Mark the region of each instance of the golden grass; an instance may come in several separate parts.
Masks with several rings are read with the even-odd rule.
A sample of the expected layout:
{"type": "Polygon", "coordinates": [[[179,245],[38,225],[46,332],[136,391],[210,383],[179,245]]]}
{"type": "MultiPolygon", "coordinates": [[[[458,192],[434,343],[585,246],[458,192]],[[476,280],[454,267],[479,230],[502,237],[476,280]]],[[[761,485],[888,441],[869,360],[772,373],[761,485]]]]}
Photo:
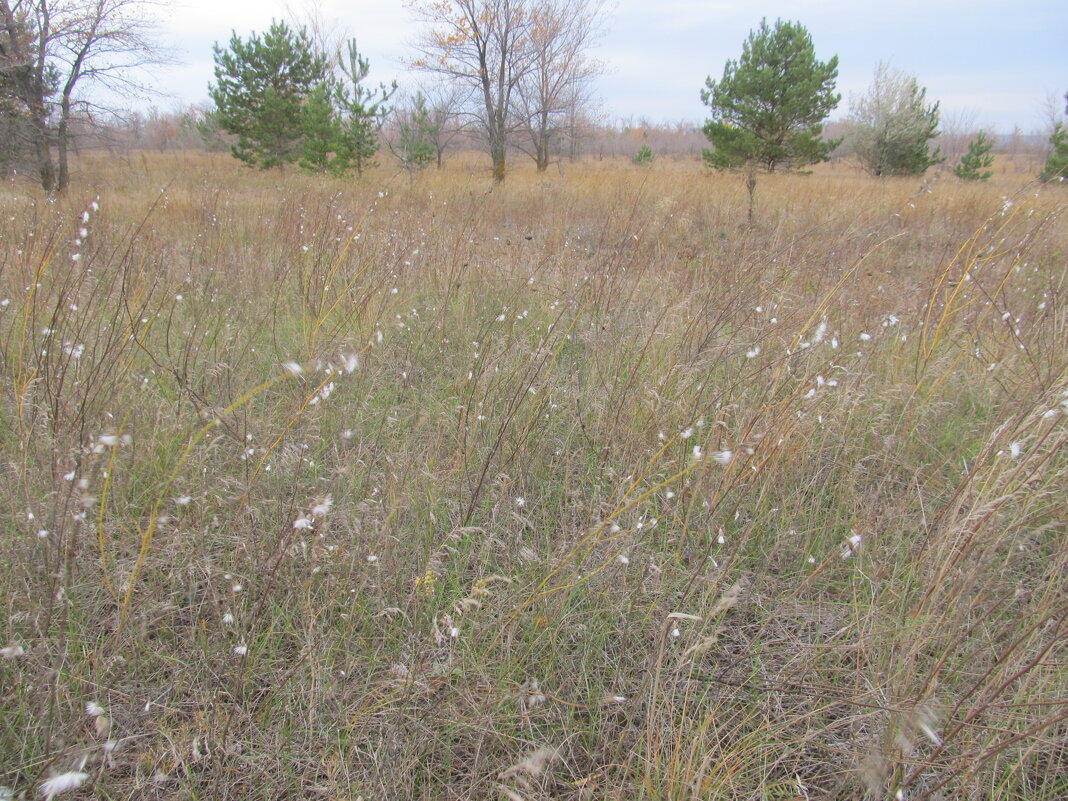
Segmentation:
{"type": "Polygon", "coordinates": [[[28,796],[51,775],[85,770],[84,798],[239,798],[1060,798],[1068,791],[1064,414],[1068,413],[1064,192],[1005,169],[988,185],[964,185],[951,176],[875,181],[843,166],[759,178],[755,225],[743,226],[747,200],[742,180],[665,159],[646,169],[621,160],[566,165],[544,177],[522,166],[496,188],[474,156],[414,177],[382,167],[357,182],[243,170],[227,157],[186,153],[84,158],[71,193],[53,202],[17,183],[0,195],[0,342],[3,475],[0,599],[8,615],[0,677],[0,783],[28,796]]]}

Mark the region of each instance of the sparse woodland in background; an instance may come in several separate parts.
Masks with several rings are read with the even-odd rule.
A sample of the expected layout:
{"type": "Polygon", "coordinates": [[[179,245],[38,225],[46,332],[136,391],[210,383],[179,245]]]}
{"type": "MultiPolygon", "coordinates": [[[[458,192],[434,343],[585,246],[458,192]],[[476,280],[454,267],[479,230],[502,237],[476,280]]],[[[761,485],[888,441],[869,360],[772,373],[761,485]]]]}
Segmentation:
{"type": "MultiPolygon", "coordinates": [[[[761,22],[706,90],[708,125],[608,122],[594,114],[582,58],[568,93],[539,93],[521,69],[511,89],[503,154],[489,143],[501,83],[490,92],[425,39],[427,83],[408,97],[379,84],[350,38],[289,22],[218,45],[217,106],[114,117],[88,115],[72,90],[66,118],[53,71],[10,57],[44,4],[10,4],[0,43],[6,177],[0,196],[0,799],[449,799],[662,801],[803,799],[1061,801],[1068,793],[1068,223],[1066,128],[996,136],[942,115],[916,77],[880,67],[869,92],[833,123],[835,64],[799,23],[761,22]]],[[[587,41],[555,14],[598,4],[546,4],[534,27],[533,4],[456,2],[420,6],[433,27],[487,4],[548,64],[556,42],[587,41]]]]}
{"type": "Polygon", "coordinates": [[[90,122],[117,110],[102,107],[90,97],[92,88],[126,94],[137,89],[136,71],[168,60],[165,54],[155,46],[152,36],[156,24],[149,14],[149,4],[135,0],[14,0],[1,0],[0,5],[0,129],[4,133],[0,162],[10,169],[16,163],[34,172],[45,191],[63,191],[69,183],[69,152],[76,147],[75,133],[79,122],[90,122]]]}
{"type": "MultiPolygon", "coordinates": [[[[604,67],[588,55],[606,22],[607,10],[599,0],[410,0],[410,9],[423,28],[408,65],[427,80],[406,98],[385,85],[373,86],[371,65],[342,33],[324,30],[322,22],[275,22],[267,32],[235,32],[227,47],[216,43],[216,76],[207,91],[213,100],[198,107],[140,112],[101,107],[91,99],[96,86],[136,92],[148,66],[171,59],[155,42],[147,5],[136,0],[4,2],[0,9],[0,125],[6,133],[0,146],[0,165],[10,173],[33,174],[47,191],[63,190],[69,182],[69,152],[102,148],[119,153],[150,148],[225,150],[260,169],[295,164],[309,171],[359,175],[384,153],[407,172],[442,163],[447,154],[474,149],[489,153],[494,181],[504,181],[510,159],[530,157],[541,174],[584,158],[634,157],[645,147],[657,158],[703,158],[709,167],[745,171],[755,187],[753,167],[802,166],[799,134],[809,136],[808,163],[830,159],[855,163],[875,175],[917,175],[943,162],[955,172],[975,135],[963,113],[942,124],[938,101],[928,102],[918,79],[883,63],[867,95],[850,99],[850,111],[838,121],[829,119],[842,98],[834,93],[837,58],[831,55],[826,76],[800,64],[823,66],[802,24],[762,21],[744,44],[740,62],[730,61],[719,84],[708,78],[701,93],[712,114],[701,138],[698,124],[607,119],[592,90],[604,67]],[[757,132],[765,140],[759,152],[744,144],[757,132]],[[412,158],[412,146],[435,156],[412,158]]],[[[1045,181],[1063,175],[1064,126],[1041,133],[1019,131],[991,140],[994,153],[1011,155],[1016,166],[1037,153],[1055,159],[1040,170],[1045,181]]]]}

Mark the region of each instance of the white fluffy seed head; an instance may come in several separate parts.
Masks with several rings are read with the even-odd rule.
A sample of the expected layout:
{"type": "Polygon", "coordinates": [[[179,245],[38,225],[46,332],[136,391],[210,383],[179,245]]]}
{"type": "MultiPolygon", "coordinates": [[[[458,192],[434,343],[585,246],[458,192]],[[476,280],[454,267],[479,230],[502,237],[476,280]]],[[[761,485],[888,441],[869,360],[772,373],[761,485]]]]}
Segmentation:
{"type": "Polygon", "coordinates": [[[88,773],[81,771],[70,771],[53,776],[41,784],[39,791],[44,797],[45,801],[49,801],[55,796],[80,787],[89,777],[88,773]]]}

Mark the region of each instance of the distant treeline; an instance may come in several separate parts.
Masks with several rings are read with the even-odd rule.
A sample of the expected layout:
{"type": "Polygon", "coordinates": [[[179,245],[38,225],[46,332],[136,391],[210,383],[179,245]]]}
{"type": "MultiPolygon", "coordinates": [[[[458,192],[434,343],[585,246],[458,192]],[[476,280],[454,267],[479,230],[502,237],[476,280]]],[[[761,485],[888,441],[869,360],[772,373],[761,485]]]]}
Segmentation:
{"type": "MultiPolygon", "coordinates": [[[[74,150],[107,150],[118,155],[139,150],[171,151],[194,150],[229,152],[232,138],[219,128],[209,107],[193,106],[170,111],[153,108],[145,112],[135,111],[103,121],[74,118],[71,125],[74,150]]],[[[556,160],[631,158],[643,147],[648,147],[658,159],[699,160],[708,143],[698,122],[654,122],[644,119],[622,119],[612,122],[602,118],[587,121],[554,140],[556,160]]],[[[1017,128],[1013,133],[997,135],[993,152],[1016,159],[1021,170],[1028,169],[1035,158],[1041,158],[1048,148],[1048,132],[1025,132],[1017,128]]],[[[967,148],[976,130],[944,131],[935,141],[951,165],[967,148]]],[[[456,120],[456,130],[445,148],[445,156],[455,153],[485,150],[479,131],[467,130],[456,120]]],[[[396,139],[398,126],[394,120],[387,120],[381,131],[383,146],[378,158],[383,161],[389,158],[388,144],[396,139]]],[[[847,138],[832,154],[831,162],[840,162],[852,156],[847,138]]],[[[839,138],[844,123],[831,122],[825,128],[828,138],[839,138]]],[[[9,172],[22,166],[15,161],[5,164],[9,172]]]]}

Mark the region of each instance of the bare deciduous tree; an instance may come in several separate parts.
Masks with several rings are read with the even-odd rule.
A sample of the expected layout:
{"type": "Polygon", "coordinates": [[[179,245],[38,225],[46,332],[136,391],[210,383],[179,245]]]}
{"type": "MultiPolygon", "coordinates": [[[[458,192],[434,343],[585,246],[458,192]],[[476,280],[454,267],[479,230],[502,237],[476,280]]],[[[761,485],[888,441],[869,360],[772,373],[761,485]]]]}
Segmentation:
{"type": "Polygon", "coordinates": [[[437,169],[441,169],[444,154],[452,142],[465,131],[465,126],[461,118],[461,111],[466,101],[468,90],[464,87],[452,82],[445,82],[426,86],[423,90],[427,98],[427,103],[432,129],[431,139],[435,149],[437,169]]]}
{"type": "Polygon", "coordinates": [[[420,55],[412,66],[442,76],[467,88],[468,113],[476,117],[486,136],[495,181],[504,181],[508,146],[516,143],[515,133],[525,131],[529,151],[542,171],[547,167],[552,136],[561,118],[566,117],[570,100],[580,99],[597,69],[585,52],[596,31],[602,0],[410,0],[410,5],[428,26],[418,45],[420,55]]]}
{"type": "Polygon", "coordinates": [[[602,0],[544,0],[531,10],[531,24],[528,30],[528,45],[531,50],[530,68],[519,83],[517,114],[520,129],[526,134],[527,141],[519,146],[534,159],[538,173],[548,169],[552,144],[562,124],[574,118],[591,82],[600,72],[600,66],[587,55],[587,50],[597,32],[602,0]]]}
{"type": "Polygon", "coordinates": [[[938,144],[947,161],[955,164],[967,149],[969,142],[979,129],[977,112],[970,109],[959,109],[952,111],[943,111],[940,116],[940,135],[938,139],[938,144]]]}
{"type": "Polygon", "coordinates": [[[68,156],[72,116],[78,111],[90,114],[103,109],[81,91],[90,85],[128,95],[143,88],[136,80],[136,69],[168,60],[153,40],[155,24],[146,11],[152,4],[137,0],[0,0],[0,69],[3,73],[4,106],[21,117],[28,147],[32,150],[42,185],[48,191],[62,191],[69,182],[68,156]]]}
{"type": "Polygon", "coordinates": [[[528,11],[529,0],[414,0],[411,7],[430,25],[418,46],[421,55],[413,64],[418,68],[445,76],[469,86],[479,99],[478,119],[485,132],[491,158],[494,181],[501,182],[505,179],[507,144],[513,99],[519,84],[530,68],[530,53],[527,44],[527,32],[531,23],[528,11]]]}

